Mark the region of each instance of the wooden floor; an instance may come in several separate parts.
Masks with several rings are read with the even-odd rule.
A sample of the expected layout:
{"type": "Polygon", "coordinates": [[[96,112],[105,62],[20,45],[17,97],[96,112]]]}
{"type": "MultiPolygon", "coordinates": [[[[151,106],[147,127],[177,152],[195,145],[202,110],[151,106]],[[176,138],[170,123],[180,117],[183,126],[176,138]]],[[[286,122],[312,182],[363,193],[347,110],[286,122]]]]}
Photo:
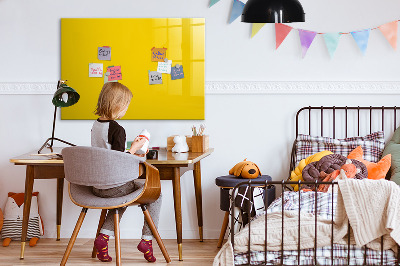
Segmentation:
{"type": "MultiPolygon", "coordinates": [[[[122,265],[171,265],[212,265],[213,259],[219,250],[216,248],[217,244],[217,240],[204,240],[204,242],[199,242],[199,240],[183,240],[183,261],[178,261],[178,252],[176,240],[163,240],[172,261],[170,264],[166,263],[156,242],[154,240],[153,247],[157,260],[155,264],[150,264],[143,258],[143,254],[136,249],[136,247],[140,240],[127,240],[121,239],[122,255],[122,265]]],[[[59,242],[54,239],[40,239],[36,247],[26,247],[24,260],[19,260],[20,248],[20,242],[12,241],[9,247],[4,247],[0,246],[0,265],[59,265],[68,243],[69,239],[63,239],[59,242]]],[[[109,248],[110,254],[113,258],[113,262],[109,263],[104,263],[90,257],[93,245],[93,240],[89,239],[77,239],[70,255],[67,265],[98,265],[102,266],[109,265],[115,265],[114,259],[114,246],[113,239],[111,239],[109,248]]]]}

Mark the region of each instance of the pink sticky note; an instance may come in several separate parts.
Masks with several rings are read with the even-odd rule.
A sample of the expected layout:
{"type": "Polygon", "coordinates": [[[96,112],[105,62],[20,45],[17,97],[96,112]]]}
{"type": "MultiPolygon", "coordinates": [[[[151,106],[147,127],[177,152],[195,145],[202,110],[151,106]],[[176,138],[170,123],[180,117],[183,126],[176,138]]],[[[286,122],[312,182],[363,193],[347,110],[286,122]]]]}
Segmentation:
{"type": "Polygon", "coordinates": [[[122,80],[121,66],[112,66],[107,68],[107,72],[111,73],[110,74],[108,77],[108,81],[121,80],[122,80]]]}

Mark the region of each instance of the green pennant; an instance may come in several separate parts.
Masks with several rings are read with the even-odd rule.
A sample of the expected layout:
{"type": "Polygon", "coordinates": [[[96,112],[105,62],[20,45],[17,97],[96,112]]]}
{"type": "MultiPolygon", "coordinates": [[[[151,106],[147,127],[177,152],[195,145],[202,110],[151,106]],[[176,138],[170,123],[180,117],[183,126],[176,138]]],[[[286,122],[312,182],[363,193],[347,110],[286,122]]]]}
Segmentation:
{"type": "Polygon", "coordinates": [[[210,7],[212,6],[221,0],[210,0],[209,8],[210,7]]]}

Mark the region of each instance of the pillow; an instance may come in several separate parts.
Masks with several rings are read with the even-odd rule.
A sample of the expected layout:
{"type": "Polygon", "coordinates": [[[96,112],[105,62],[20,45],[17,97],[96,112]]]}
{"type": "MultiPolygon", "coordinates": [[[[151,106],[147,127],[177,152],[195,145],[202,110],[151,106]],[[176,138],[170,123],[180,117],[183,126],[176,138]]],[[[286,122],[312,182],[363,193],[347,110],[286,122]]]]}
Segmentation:
{"type": "Polygon", "coordinates": [[[363,149],[359,146],[353,150],[348,156],[347,158],[352,159],[354,159],[360,161],[366,165],[368,172],[368,179],[372,179],[376,180],[380,179],[384,179],[389,170],[389,169],[391,165],[391,154],[388,154],[382,158],[379,162],[375,163],[368,161],[363,159],[363,149]]]}
{"type": "MultiPolygon", "coordinates": [[[[314,154],[310,156],[305,159],[301,160],[297,166],[291,173],[291,175],[289,179],[290,181],[294,181],[303,180],[302,175],[303,168],[310,163],[318,161],[324,156],[332,154],[332,152],[328,151],[321,151],[321,152],[314,154]]],[[[291,185],[294,189],[296,191],[298,191],[298,185],[293,185],[295,184],[291,185]]]]}
{"type": "Polygon", "coordinates": [[[393,135],[392,139],[387,143],[383,152],[383,156],[389,154],[391,154],[391,167],[388,174],[390,176],[390,180],[394,181],[396,184],[400,185],[400,127],[398,128],[397,128],[393,135]]]}
{"type": "Polygon", "coordinates": [[[336,154],[340,154],[346,156],[353,150],[358,146],[362,147],[364,151],[364,159],[371,162],[378,162],[381,157],[384,147],[384,135],[383,131],[377,131],[379,132],[372,133],[363,137],[354,137],[342,139],[335,139],[327,137],[322,137],[299,134],[296,140],[296,145],[295,149],[296,153],[295,164],[296,165],[303,159],[311,155],[324,150],[328,150],[336,154]]]}
{"type": "MultiPolygon", "coordinates": [[[[357,171],[355,173],[352,177],[358,179],[362,179],[367,178],[368,172],[366,167],[363,163],[358,160],[354,159],[349,159],[339,154],[333,154],[322,157],[319,161],[313,162],[309,164],[303,169],[302,176],[304,181],[313,182],[317,180],[322,182],[327,176],[327,175],[331,174],[336,171],[338,175],[343,165],[349,164],[353,165],[357,171]]],[[[313,189],[315,187],[312,185],[303,185],[302,188],[309,188],[313,189]]],[[[328,187],[326,185],[326,190],[328,187]]]]}

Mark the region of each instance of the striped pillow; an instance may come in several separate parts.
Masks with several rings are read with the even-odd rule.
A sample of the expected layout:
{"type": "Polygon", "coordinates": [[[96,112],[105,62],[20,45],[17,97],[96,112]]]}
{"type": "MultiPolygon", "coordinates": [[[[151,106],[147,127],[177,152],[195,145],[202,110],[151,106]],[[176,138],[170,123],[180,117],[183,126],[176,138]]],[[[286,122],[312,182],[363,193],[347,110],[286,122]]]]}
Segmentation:
{"type": "Polygon", "coordinates": [[[378,131],[362,137],[354,137],[342,139],[335,139],[327,137],[322,137],[299,134],[296,140],[295,153],[295,160],[296,166],[303,159],[320,151],[327,150],[337,154],[340,154],[347,157],[350,152],[358,146],[361,146],[364,152],[364,159],[371,162],[378,162],[381,158],[385,143],[384,142],[384,135],[383,131],[378,131]]]}

